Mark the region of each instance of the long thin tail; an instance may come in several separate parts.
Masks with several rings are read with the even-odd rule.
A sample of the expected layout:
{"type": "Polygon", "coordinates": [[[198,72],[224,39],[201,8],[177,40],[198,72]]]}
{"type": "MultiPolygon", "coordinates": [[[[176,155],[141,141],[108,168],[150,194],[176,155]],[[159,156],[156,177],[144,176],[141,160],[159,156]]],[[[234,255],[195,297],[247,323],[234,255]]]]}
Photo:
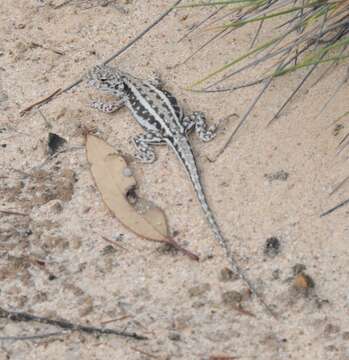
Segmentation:
{"type": "Polygon", "coordinates": [[[242,269],[239,266],[230,251],[227,242],[223,236],[210,208],[209,207],[203,188],[196,164],[194,156],[192,152],[191,147],[187,140],[183,139],[179,145],[178,143],[178,148],[175,148],[177,155],[183,163],[192,183],[199,201],[204,213],[217,241],[218,241],[223,250],[225,255],[228,259],[231,270],[238,275],[243,280],[250,290],[258,299],[270,315],[277,317],[272,310],[255,288],[251,282],[246,276],[242,269]]]}

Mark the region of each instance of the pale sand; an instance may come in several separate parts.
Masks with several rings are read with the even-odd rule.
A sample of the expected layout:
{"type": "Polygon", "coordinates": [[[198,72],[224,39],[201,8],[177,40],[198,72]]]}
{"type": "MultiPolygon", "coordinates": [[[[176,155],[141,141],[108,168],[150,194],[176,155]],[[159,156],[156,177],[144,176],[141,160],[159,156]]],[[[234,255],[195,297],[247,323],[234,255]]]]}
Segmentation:
{"type": "MultiPolygon", "coordinates": [[[[53,6],[64,1],[2,0],[0,6],[0,65],[1,95],[7,94],[9,100],[1,102],[0,141],[7,147],[0,147],[1,185],[1,208],[30,213],[30,220],[26,217],[1,215],[0,306],[9,309],[27,311],[40,315],[61,317],[77,322],[98,325],[105,321],[128,316],[107,326],[135,331],[149,336],[149,341],[139,342],[110,336],[97,338],[89,335],[74,333],[61,338],[0,343],[0,359],[149,359],[141,350],[159,359],[208,359],[210,355],[226,354],[241,359],[269,359],[340,360],[349,359],[348,241],[349,237],[348,206],[322,218],[320,214],[348,197],[348,183],[333,195],[328,196],[336,184],[348,175],[348,150],[336,156],[337,146],[346,129],[334,137],[331,122],[348,110],[348,89],[347,85],[319,118],[315,116],[345,73],[342,67],[319,85],[302,90],[281,118],[269,127],[265,126],[286,97],[302,77],[305,72],[289,75],[274,83],[222,156],[214,163],[207,161],[220,149],[238,121],[237,116],[223,124],[215,141],[204,145],[193,135],[192,140],[210,204],[241,265],[267,301],[280,314],[278,321],[269,317],[255,298],[243,300],[242,306],[256,317],[239,313],[221,299],[224,293],[232,290],[244,292],[247,288],[240,280],[222,281],[220,274],[226,262],[208,227],[185,173],[175,157],[168,148],[157,148],[158,161],[150,166],[132,162],[142,196],[154,200],[167,214],[171,230],[179,233],[176,239],[201,256],[201,263],[196,263],[181,255],[158,251],[160,245],[142,240],[128,231],[113,218],[103,204],[91,177],[83,149],[63,153],[43,166],[49,175],[44,181],[21,177],[13,168],[26,172],[45,161],[48,131],[54,132],[68,140],[70,147],[82,144],[82,126],[97,127],[100,135],[117,149],[133,154],[130,138],[141,131],[125,109],[110,117],[88,108],[89,100],[103,96],[82,85],[40,109],[53,128],[49,128],[37,110],[19,117],[21,109],[80,77],[82,73],[123,46],[166,9],[168,3],[162,0],[121,2],[130,13],[124,14],[110,6],[85,9],[76,1],[55,10],[53,6]],[[292,290],[292,267],[301,262],[316,284],[308,298],[292,290]],[[100,235],[112,238],[124,233],[121,245],[129,250],[106,254],[107,244],[100,235]],[[280,253],[272,258],[263,253],[265,242],[272,235],[281,240],[280,253]],[[289,174],[287,181],[269,180],[264,176],[282,170],[289,174]],[[70,172],[62,174],[61,169],[71,169],[78,180],[74,183],[70,172]],[[40,267],[33,259],[45,260],[46,268],[40,267]],[[57,277],[50,281],[46,269],[57,277]],[[61,56],[51,49],[65,52],[61,56]],[[55,199],[43,205],[47,198],[55,199]],[[59,187],[54,196],[53,186],[59,187]]],[[[173,13],[113,64],[146,79],[154,70],[160,73],[167,86],[179,99],[187,111],[204,110],[211,123],[234,113],[242,115],[260,88],[250,88],[236,93],[208,95],[185,91],[184,87],[226,60],[246,50],[253,36],[252,29],[240,31],[215,43],[185,65],[175,67],[210,36],[210,32],[200,32],[189,41],[176,42],[188,29],[208,12],[181,10],[173,13]]],[[[1,336],[40,334],[57,330],[44,325],[1,320],[1,336]]]]}

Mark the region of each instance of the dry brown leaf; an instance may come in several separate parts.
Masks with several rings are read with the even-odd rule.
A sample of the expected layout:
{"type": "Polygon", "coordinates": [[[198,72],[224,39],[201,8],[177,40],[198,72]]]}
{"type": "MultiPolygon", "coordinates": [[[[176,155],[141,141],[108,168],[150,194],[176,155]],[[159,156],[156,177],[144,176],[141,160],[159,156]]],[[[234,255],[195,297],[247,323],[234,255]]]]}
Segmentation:
{"type": "Polygon", "coordinates": [[[182,248],[172,239],[168,235],[168,228],[166,218],[162,210],[149,201],[137,198],[136,204],[132,204],[128,201],[127,194],[135,188],[136,182],[134,176],[125,176],[125,171],[127,164],[121,155],[117,154],[113,148],[101,139],[88,133],[86,139],[86,144],[87,158],[89,162],[92,175],[106,205],[122,224],[135,233],[145,239],[169,243],[189,256],[197,260],[197,256],[182,248]]]}

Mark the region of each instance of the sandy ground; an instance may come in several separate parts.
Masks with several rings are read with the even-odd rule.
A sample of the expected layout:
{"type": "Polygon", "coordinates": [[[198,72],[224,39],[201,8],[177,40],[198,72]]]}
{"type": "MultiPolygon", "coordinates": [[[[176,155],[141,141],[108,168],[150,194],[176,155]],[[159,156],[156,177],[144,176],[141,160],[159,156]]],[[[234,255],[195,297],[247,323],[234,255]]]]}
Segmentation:
{"type": "MultiPolygon", "coordinates": [[[[81,76],[88,69],[124,45],[167,8],[165,0],[117,2],[128,13],[102,1],[75,1],[59,7],[64,1],[2,0],[0,6],[0,122],[1,210],[17,211],[28,216],[0,213],[0,306],[8,310],[28,312],[43,316],[60,317],[74,322],[97,325],[110,321],[106,326],[138,332],[149,337],[147,341],[126,340],[115,336],[94,336],[78,333],[30,341],[0,341],[0,359],[208,359],[220,355],[238,359],[319,359],[349,360],[348,206],[322,218],[318,215],[348,197],[348,183],[330,197],[331,190],[347,175],[348,151],[336,156],[337,146],[345,131],[330,123],[347,110],[348,86],[319,118],[318,111],[345,72],[341,68],[322,83],[299,94],[281,118],[268,128],[267,123],[302,76],[302,72],[284,78],[273,85],[229,147],[216,162],[208,161],[222,146],[258,89],[253,87],[237,93],[207,95],[185,91],[184,87],[226,60],[246,50],[254,34],[249,30],[222,39],[182,66],[182,61],[211,34],[204,32],[178,44],[178,39],[205,15],[205,11],[180,10],[173,13],[117,61],[119,67],[145,79],[156,70],[187,111],[203,110],[212,123],[233,114],[230,120],[223,123],[215,141],[204,145],[194,135],[192,141],[211,206],[242,267],[279,316],[277,320],[270,317],[254,297],[249,297],[245,284],[225,271],[226,262],[206,223],[186,175],[174,155],[166,147],[157,149],[158,161],[152,165],[130,164],[138,181],[140,195],[153,200],[166,212],[171,230],[179,242],[200,255],[201,261],[197,263],[156,243],[145,241],[126,230],[106,209],[91,177],[83,148],[83,127],[95,127],[103,138],[127,155],[134,153],[130,138],[141,131],[125,109],[110,117],[88,108],[89,100],[103,96],[83,85],[21,118],[20,110],[81,76]],[[61,135],[73,149],[47,161],[47,140],[49,131],[61,135]],[[316,286],[305,290],[294,289],[294,273],[301,268],[316,286]],[[265,253],[266,240],[272,237],[280,240],[280,248],[275,255],[265,253]],[[118,241],[125,249],[111,247],[101,236],[118,241]],[[241,294],[244,313],[238,310],[236,302],[241,294]]],[[[18,324],[3,318],[0,323],[0,336],[31,335],[57,331],[55,327],[30,322],[18,324]]]]}

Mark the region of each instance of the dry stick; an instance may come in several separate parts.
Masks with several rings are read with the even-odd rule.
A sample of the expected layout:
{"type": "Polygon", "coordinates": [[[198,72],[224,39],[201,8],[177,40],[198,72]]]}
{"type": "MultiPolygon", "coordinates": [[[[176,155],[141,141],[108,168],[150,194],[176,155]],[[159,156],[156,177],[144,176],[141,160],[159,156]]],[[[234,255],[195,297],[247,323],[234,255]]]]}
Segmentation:
{"type": "Polygon", "coordinates": [[[346,200],[342,202],[334,207],[326,211],[319,216],[322,217],[323,217],[327,215],[344,206],[347,204],[349,204],[349,199],[346,199],[346,200]]]}
{"type": "Polygon", "coordinates": [[[22,213],[14,211],[6,210],[0,210],[0,213],[7,215],[11,215],[24,216],[29,216],[29,214],[22,213]]]}
{"type": "MultiPolygon", "coordinates": [[[[182,2],[182,0],[178,0],[170,7],[157,19],[143,31],[130,42],[120,50],[111,56],[101,64],[106,65],[124,52],[140,39],[148,32],[160,22],[177,6],[182,2]]],[[[20,113],[22,117],[26,112],[31,110],[35,107],[45,104],[49,102],[63,93],[65,93],[81,83],[85,79],[83,77],[63,89],[59,89],[49,96],[48,97],[33,104],[24,109],[20,113]]]]}
{"type": "Polygon", "coordinates": [[[43,334],[34,335],[24,336],[8,336],[0,337],[0,341],[22,341],[33,340],[42,339],[54,336],[61,336],[66,334],[65,330],[60,332],[55,332],[43,334]]]}
{"type": "Polygon", "coordinates": [[[42,317],[27,313],[23,312],[8,311],[0,307],[0,318],[6,318],[12,321],[19,322],[28,322],[32,321],[55,326],[68,330],[84,332],[90,334],[107,334],[114,335],[131,338],[138,340],[147,340],[148,338],[142,335],[136,333],[132,333],[128,332],[115,330],[108,328],[101,328],[97,327],[71,323],[71,322],[61,319],[51,319],[46,317],[42,317]]]}
{"type": "Polygon", "coordinates": [[[33,108],[44,104],[47,103],[55,97],[59,95],[63,92],[61,88],[59,88],[50,95],[43,99],[38,101],[22,110],[20,113],[20,116],[22,116],[27,112],[33,109],[33,108]]]}

